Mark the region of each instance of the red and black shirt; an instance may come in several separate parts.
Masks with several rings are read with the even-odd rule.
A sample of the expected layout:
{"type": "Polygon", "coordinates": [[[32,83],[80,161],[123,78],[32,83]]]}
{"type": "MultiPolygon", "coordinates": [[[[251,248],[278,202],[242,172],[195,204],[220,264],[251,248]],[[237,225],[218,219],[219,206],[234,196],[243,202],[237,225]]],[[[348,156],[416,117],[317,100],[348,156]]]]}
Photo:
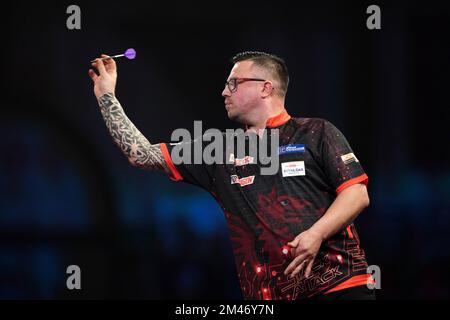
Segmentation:
{"type": "Polygon", "coordinates": [[[277,116],[269,119],[265,127],[269,131],[275,128],[279,130],[279,171],[273,175],[261,175],[260,168],[261,164],[247,155],[243,159],[235,158],[232,164],[207,164],[186,164],[174,165],[170,153],[175,144],[161,143],[160,146],[166,162],[171,171],[170,178],[175,181],[183,181],[201,187],[213,195],[223,209],[228,226],[235,258],[236,268],[244,298],[249,299],[300,299],[366,284],[370,276],[367,272],[367,264],[364,252],[361,248],[356,230],[353,224],[323,242],[314,263],[312,271],[307,279],[302,273],[291,279],[284,275],[284,271],[292,259],[287,253],[286,244],[321,218],[340,192],[348,186],[358,183],[368,184],[368,178],[344,136],[334,125],[324,119],[312,118],[291,118],[285,110],[277,116]]]}

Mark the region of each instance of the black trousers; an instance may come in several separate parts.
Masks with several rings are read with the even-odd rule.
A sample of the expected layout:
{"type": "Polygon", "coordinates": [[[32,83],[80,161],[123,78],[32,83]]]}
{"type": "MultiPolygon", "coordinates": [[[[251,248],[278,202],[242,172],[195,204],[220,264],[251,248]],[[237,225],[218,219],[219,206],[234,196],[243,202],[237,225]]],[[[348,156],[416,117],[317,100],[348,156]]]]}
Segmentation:
{"type": "Polygon", "coordinates": [[[341,290],[327,294],[318,295],[309,299],[311,300],[376,300],[376,295],[375,293],[376,289],[370,289],[365,285],[353,287],[347,289],[341,290]]]}

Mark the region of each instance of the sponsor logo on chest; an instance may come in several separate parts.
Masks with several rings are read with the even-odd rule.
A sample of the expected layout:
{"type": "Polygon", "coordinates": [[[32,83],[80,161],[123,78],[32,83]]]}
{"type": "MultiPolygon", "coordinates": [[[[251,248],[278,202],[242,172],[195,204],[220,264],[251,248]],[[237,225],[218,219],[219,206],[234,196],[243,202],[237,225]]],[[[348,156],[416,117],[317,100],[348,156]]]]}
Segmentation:
{"type": "Polygon", "coordinates": [[[290,144],[286,145],[283,145],[279,147],[279,155],[286,154],[298,153],[302,154],[305,153],[305,145],[303,144],[290,144]]]}
{"type": "Polygon", "coordinates": [[[231,175],[231,184],[239,184],[240,186],[244,186],[248,185],[253,184],[255,176],[254,175],[241,178],[240,178],[236,175],[231,175]]]}
{"type": "Polygon", "coordinates": [[[284,177],[301,176],[305,176],[306,174],[304,161],[290,161],[292,162],[287,162],[281,163],[282,171],[282,176],[284,177]]]}
{"type": "Polygon", "coordinates": [[[235,158],[234,154],[232,153],[231,153],[228,161],[234,163],[235,166],[243,166],[249,164],[254,164],[254,157],[248,156],[243,157],[245,158],[235,158]]]}

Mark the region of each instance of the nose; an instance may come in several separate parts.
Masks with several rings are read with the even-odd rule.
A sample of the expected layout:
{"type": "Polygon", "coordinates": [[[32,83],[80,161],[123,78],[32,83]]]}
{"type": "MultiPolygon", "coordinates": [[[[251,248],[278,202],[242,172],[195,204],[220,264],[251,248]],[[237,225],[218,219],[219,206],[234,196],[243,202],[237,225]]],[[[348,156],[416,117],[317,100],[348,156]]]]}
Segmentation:
{"type": "Polygon", "coordinates": [[[226,84],[223,90],[221,95],[224,97],[228,97],[231,96],[231,92],[229,90],[227,85],[226,84]]]}

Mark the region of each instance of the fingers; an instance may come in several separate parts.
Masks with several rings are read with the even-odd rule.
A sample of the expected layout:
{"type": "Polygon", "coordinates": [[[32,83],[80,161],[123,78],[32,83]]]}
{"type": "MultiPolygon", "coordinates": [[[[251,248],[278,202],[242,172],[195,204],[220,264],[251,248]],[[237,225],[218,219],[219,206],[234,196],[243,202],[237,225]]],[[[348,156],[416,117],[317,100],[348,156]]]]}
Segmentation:
{"type": "Polygon", "coordinates": [[[285,275],[289,275],[289,278],[292,278],[302,271],[304,268],[305,270],[305,275],[306,279],[311,273],[312,269],[315,259],[316,254],[312,254],[305,251],[301,251],[298,256],[294,258],[285,270],[284,273],[285,275]]]}
{"type": "Polygon", "coordinates": [[[285,275],[291,273],[290,278],[294,277],[294,276],[303,271],[305,271],[305,275],[307,278],[311,274],[315,258],[319,250],[322,241],[320,237],[315,233],[307,230],[303,232],[296,237],[290,242],[286,243],[291,247],[291,254],[293,257],[297,256],[293,260],[285,270],[285,275]]]}
{"type": "Polygon", "coordinates": [[[307,279],[311,273],[311,272],[315,258],[313,258],[309,263],[306,269],[305,276],[307,279]]]}
{"type": "Polygon", "coordinates": [[[106,74],[106,70],[105,68],[104,61],[102,59],[98,58],[92,64],[92,66],[96,67],[98,70],[100,74],[100,76],[102,76],[106,74]]]}
{"type": "Polygon", "coordinates": [[[305,270],[305,277],[307,278],[310,276],[312,269],[314,263],[315,257],[313,257],[309,259],[304,256],[300,256],[302,257],[297,257],[286,269],[284,273],[287,276],[290,272],[291,273],[288,277],[288,278],[292,278],[304,270],[305,270]]]}
{"type": "Polygon", "coordinates": [[[293,270],[304,260],[305,260],[305,256],[303,255],[299,255],[301,256],[298,256],[290,263],[286,269],[285,268],[284,274],[287,275],[293,270]]]}
{"type": "MultiPolygon", "coordinates": [[[[105,67],[108,72],[115,72],[116,70],[116,63],[114,59],[110,58],[111,59],[107,59],[103,60],[105,67]]],[[[102,58],[105,58],[110,57],[104,54],[103,54],[102,53],[102,58]]]]}
{"type": "MultiPolygon", "coordinates": [[[[117,70],[116,64],[114,60],[114,59],[108,57],[110,56],[103,54],[102,53],[101,58],[99,58],[95,59],[93,63],[92,61],[92,66],[98,70],[100,76],[105,76],[107,75],[115,77],[117,76],[116,70],[117,70]]],[[[89,74],[94,81],[98,78],[93,76],[90,71],[89,74]]]]}
{"type": "Polygon", "coordinates": [[[303,270],[305,266],[306,266],[308,261],[307,260],[303,260],[294,270],[290,276],[290,278],[293,278],[294,277],[303,270]]]}
{"type": "Polygon", "coordinates": [[[89,75],[94,82],[96,81],[98,77],[96,73],[95,74],[94,70],[90,69],[88,72],[89,75]]]}

